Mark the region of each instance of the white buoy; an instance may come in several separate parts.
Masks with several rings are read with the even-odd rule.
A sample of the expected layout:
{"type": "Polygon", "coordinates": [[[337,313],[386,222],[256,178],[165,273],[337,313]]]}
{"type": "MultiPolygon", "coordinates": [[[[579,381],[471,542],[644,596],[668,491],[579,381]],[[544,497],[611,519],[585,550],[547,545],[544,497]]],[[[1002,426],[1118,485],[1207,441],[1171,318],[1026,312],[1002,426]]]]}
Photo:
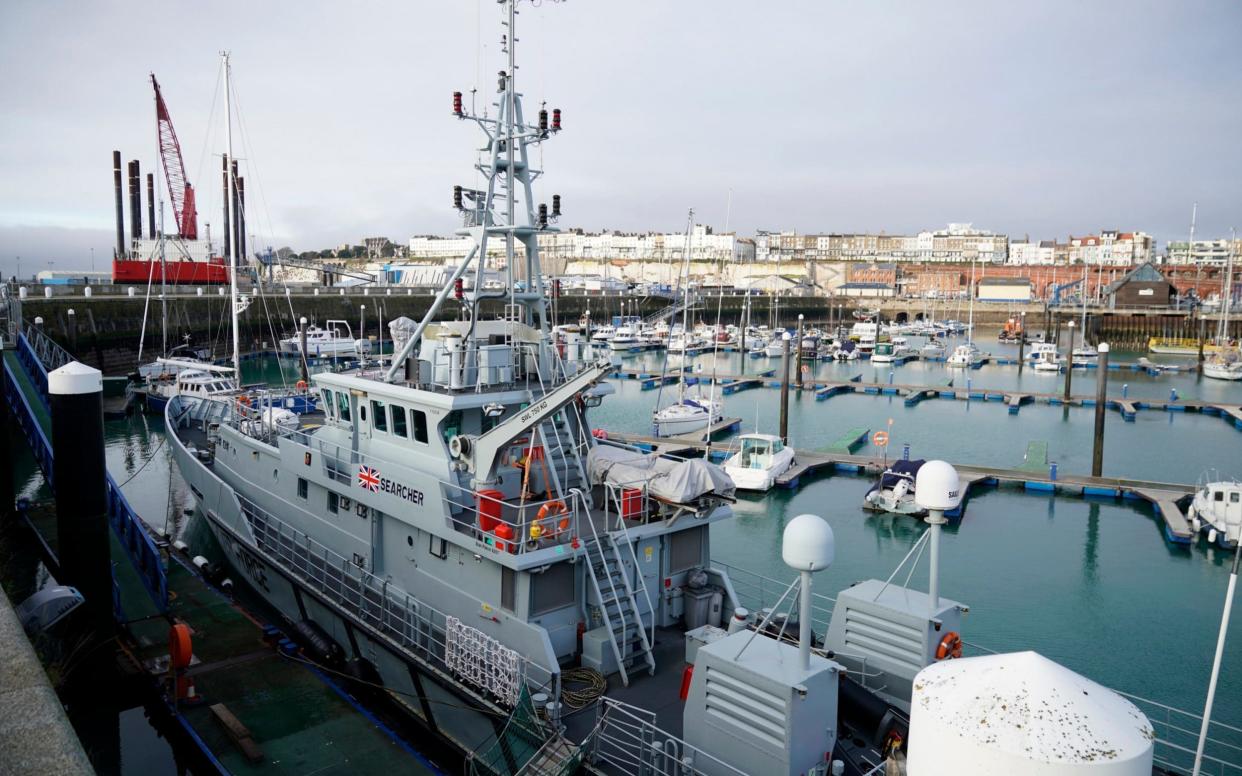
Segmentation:
{"type": "Polygon", "coordinates": [[[947,773],[967,775],[1042,776],[1098,774],[1102,776],[1151,776],[1155,733],[1146,715],[1122,696],[1032,651],[936,662],[920,671],[913,681],[907,766],[908,776],[940,776],[947,773]]]}

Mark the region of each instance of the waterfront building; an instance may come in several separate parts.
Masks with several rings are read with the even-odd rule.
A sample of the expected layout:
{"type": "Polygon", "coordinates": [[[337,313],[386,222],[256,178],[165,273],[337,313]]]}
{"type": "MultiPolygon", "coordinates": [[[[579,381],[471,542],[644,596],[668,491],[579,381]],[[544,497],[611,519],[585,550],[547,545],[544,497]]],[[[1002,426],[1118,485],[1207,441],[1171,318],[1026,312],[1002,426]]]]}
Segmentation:
{"type": "Polygon", "coordinates": [[[1150,261],[1136,268],[1103,289],[1110,309],[1137,307],[1167,307],[1175,304],[1177,295],[1174,285],[1159,272],[1150,261]]]}
{"type": "MultiPolygon", "coordinates": [[[[542,259],[564,266],[564,262],[584,260],[611,260],[624,261],[639,260],[681,262],[686,249],[686,235],[682,233],[630,233],[607,231],[594,233],[576,229],[562,232],[542,233],[537,238],[542,259]]],[[[746,263],[755,261],[755,241],[732,232],[717,233],[708,225],[695,225],[690,236],[689,250],[691,261],[746,263]]],[[[409,258],[413,261],[443,261],[460,259],[474,246],[471,237],[414,236],[409,239],[409,258]]],[[[503,258],[506,252],[503,240],[488,240],[488,258],[503,258]]],[[[524,249],[519,245],[514,247],[517,255],[523,255],[524,249]]]]}
{"type": "Polygon", "coordinates": [[[1153,261],[1154,241],[1151,236],[1143,232],[1121,232],[1114,230],[1106,230],[1097,235],[1089,235],[1069,238],[1068,263],[1102,266],[1132,266],[1153,261]]]}
{"type": "Polygon", "coordinates": [[[1204,266],[1215,266],[1224,267],[1232,250],[1234,256],[1242,255],[1242,239],[1232,240],[1223,239],[1195,240],[1192,245],[1186,241],[1169,241],[1167,248],[1167,264],[1194,264],[1204,266]]]}
{"type": "Polygon", "coordinates": [[[1014,265],[1051,265],[1056,263],[1056,242],[1052,240],[1009,242],[1007,263],[1014,265]]]}

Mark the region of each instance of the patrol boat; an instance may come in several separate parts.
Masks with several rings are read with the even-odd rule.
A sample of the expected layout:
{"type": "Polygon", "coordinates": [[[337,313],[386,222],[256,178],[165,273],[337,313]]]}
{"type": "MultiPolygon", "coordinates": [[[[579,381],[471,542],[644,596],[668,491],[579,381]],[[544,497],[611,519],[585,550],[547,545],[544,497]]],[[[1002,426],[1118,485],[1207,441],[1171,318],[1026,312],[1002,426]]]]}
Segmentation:
{"type": "Polygon", "coordinates": [[[561,209],[535,205],[530,148],[562,131],[560,110],[525,121],[513,75],[517,0],[503,0],[508,65],[488,113],[467,112],[454,92],[453,117],[478,124],[485,136],[477,168],[487,188],[456,201],[473,246],[412,331],[403,321],[390,362],[311,376],[322,410],[277,424],[263,405],[207,396],[175,395],[165,411],[175,461],[232,567],[283,617],[307,659],[385,691],[442,744],[461,755],[470,774],[632,773],[738,775],[902,773],[908,751],[911,774],[997,772],[1151,774],[1153,732],[1145,717],[1125,700],[1067,671],[1057,675],[1058,698],[1092,697],[1067,715],[1022,716],[1044,701],[1026,695],[1049,667],[1036,656],[958,658],[965,605],[938,595],[940,515],[961,500],[956,473],[942,461],[925,464],[915,485],[919,502],[930,510],[925,536],[932,570],[927,594],[879,579],[861,581],[832,600],[812,592],[812,576],[834,560],[832,528],[809,514],[789,522],[782,557],[800,577],[778,599],[765,601],[760,576],[712,560],[710,526],[731,518],[734,485],[721,469],[701,459],[682,460],[614,444],[586,418],[608,393],[609,364],[583,357],[588,343],[553,341],[537,240],[561,209]],[[505,290],[457,283],[472,268],[481,279],[491,241],[502,241],[509,283],[505,290]],[[988,694],[1007,715],[954,707],[961,683],[978,699],[1000,674],[1010,683],[988,694]],[[1007,736],[976,740],[978,711],[1007,736]],[[1040,729],[1039,746],[1005,748],[1033,724],[1040,729]],[[910,714],[923,714],[922,737],[910,714]]]}

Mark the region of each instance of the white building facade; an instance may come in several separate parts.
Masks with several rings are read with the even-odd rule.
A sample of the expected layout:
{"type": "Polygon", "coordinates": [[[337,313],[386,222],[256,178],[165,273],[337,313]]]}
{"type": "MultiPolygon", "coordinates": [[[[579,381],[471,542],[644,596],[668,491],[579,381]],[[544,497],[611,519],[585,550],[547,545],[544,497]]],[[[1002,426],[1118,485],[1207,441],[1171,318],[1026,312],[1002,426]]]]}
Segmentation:
{"type": "MultiPolygon", "coordinates": [[[[563,232],[545,232],[537,237],[543,259],[559,259],[566,262],[580,260],[620,260],[683,261],[688,239],[685,234],[600,232],[592,233],[574,230],[563,232]]],[[[717,234],[708,226],[696,225],[690,234],[689,243],[690,260],[695,261],[746,263],[755,261],[755,241],[732,233],[717,234]]],[[[473,246],[471,238],[445,238],[430,236],[418,236],[409,239],[409,259],[421,261],[439,261],[460,258],[473,246]]],[[[502,240],[488,240],[488,258],[503,257],[506,249],[502,240]]],[[[520,256],[523,249],[519,245],[517,249],[520,256]]]]}

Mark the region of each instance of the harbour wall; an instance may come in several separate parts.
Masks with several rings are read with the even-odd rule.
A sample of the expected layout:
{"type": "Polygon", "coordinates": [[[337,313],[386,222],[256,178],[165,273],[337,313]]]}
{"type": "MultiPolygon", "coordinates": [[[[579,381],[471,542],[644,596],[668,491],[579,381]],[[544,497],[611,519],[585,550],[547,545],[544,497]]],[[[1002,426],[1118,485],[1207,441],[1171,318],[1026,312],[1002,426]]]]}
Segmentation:
{"type": "MultiPolygon", "coordinates": [[[[31,297],[21,302],[21,317],[29,323],[41,316],[46,332],[78,358],[110,375],[130,373],[139,363],[139,341],[143,340],[142,361],[161,354],[165,338],[161,299],[122,295],[60,295],[49,298],[31,297]]],[[[278,339],[294,334],[297,317],[321,324],[331,319],[347,320],[357,337],[362,305],[365,309],[365,334],[377,337],[379,317],[386,323],[401,315],[419,321],[426,313],[435,297],[430,294],[406,293],[407,289],[377,287],[340,293],[338,289],[321,289],[317,296],[312,292],[255,296],[239,317],[243,351],[275,349],[278,339]]],[[[811,326],[852,320],[855,309],[880,307],[882,319],[915,319],[929,312],[926,302],[807,296],[754,296],[749,299],[753,325],[772,324],[776,312],[778,325],[795,326],[800,313],[811,326]]],[[[185,342],[210,349],[219,358],[231,351],[228,299],[207,288],[201,296],[194,293],[170,294],[167,299],[167,347],[185,342]]],[[[1139,349],[1153,336],[1195,337],[1201,325],[1209,337],[1216,331],[1216,321],[1192,319],[1186,312],[1153,310],[1149,311],[1105,311],[1089,316],[1088,339],[1139,349]]],[[[647,316],[669,307],[665,298],[606,295],[595,293],[564,295],[555,301],[556,318],[561,322],[578,321],[589,309],[593,323],[602,323],[621,313],[647,316]]],[[[1055,333],[1080,315],[1070,307],[1047,313],[1042,304],[976,303],[974,316],[979,332],[988,334],[1025,311],[1028,330],[1055,333]]],[[[693,315],[697,320],[714,322],[737,323],[743,319],[746,296],[708,297],[698,304],[693,315]]],[[[439,320],[456,319],[462,307],[450,298],[440,310],[439,320]]],[[[939,306],[935,317],[967,318],[964,302],[960,308],[939,306]]],[[[504,300],[487,300],[482,307],[483,318],[501,315],[504,300]]],[[[1234,322],[1234,337],[1242,332],[1242,324],[1234,322]]]]}

